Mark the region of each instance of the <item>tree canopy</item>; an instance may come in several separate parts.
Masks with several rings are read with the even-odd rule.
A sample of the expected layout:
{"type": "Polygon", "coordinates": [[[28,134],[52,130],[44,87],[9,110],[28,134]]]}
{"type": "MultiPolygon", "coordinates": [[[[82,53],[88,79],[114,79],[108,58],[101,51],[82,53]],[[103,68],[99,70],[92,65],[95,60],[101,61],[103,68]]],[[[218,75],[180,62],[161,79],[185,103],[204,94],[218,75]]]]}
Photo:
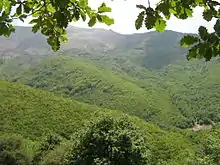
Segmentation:
{"type": "MultiPolygon", "coordinates": [[[[85,21],[89,19],[88,26],[92,27],[98,22],[110,25],[114,23],[113,19],[106,15],[107,12],[111,12],[111,8],[102,3],[96,10],[92,9],[89,5],[88,0],[11,0],[4,0],[0,2],[0,35],[8,37],[11,33],[15,31],[15,27],[13,25],[13,20],[18,19],[24,21],[25,18],[31,16],[30,24],[33,24],[32,30],[35,34],[39,30],[43,35],[47,36],[47,41],[54,51],[60,50],[60,42],[67,42],[66,33],[67,33],[66,29],[70,22],[81,19],[85,21]]],[[[163,32],[166,28],[166,21],[170,19],[173,16],[179,19],[186,19],[193,16],[193,10],[197,7],[203,7],[203,16],[204,20],[209,21],[216,18],[216,22],[214,26],[214,32],[209,33],[206,27],[200,26],[198,30],[198,35],[187,35],[182,38],[180,42],[183,47],[190,47],[187,56],[188,59],[195,58],[205,58],[207,61],[214,57],[220,56],[220,2],[213,0],[161,0],[157,4],[155,8],[151,7],[150,0],[148,0],[148,6],[138,5],[136,6],[141,10],[135,22],[136,29],[140,29],[143,25],[148,29],[155,29],[159,32],[163,32]]]]}
{"type": "Polygon", "coordinates": [[[119,164],[120,165],[124,164],[129,165],[140,165],[147,164],[150,158],[150,154],[148,149],[146,145],[147,143],[146,137],[139,133],[138,130],[132,122],[128,118],[124,117],[118,118],[120,119],[115,119],[111,117],[107,117],[96,122],[92,124],[90,128],[84,134],[80,136],[81,138],[78,144],[74,144],[73,148],[69,154],[67,154],[65,165],[80,165],[84,164],[89,165],[115,165],[119,164]]]}

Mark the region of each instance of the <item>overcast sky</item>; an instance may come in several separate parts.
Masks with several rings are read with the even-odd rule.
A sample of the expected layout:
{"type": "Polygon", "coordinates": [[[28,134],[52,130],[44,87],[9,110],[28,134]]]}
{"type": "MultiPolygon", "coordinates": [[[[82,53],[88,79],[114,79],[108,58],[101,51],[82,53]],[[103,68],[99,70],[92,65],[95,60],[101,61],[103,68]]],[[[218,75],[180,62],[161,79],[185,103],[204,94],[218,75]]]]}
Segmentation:
{"type": "MultiPolygon", "coordinates": [[[[144,28],[143,28],[137,31],[135,28],[134,24],[138,14],[140,10],[136,8],[136,4],[142,4],[146,6],[148,5],[147,0],[113,0],[115,1],[109,0],[89,0],[89,3],[92,8],[97,9],[98,6],[103,2],[104,2],[109,6],[112,8],[112,12],[107,15],[111,16],[115,20],[115,24],[111,26],[107,26],[102,24],[97,24],[93,27],[97,28],[101,28],[110,29],[119,33],[127,34],[144,32],[148,31],[144,28]]],[[[207,27],[209,31],[212,31],[213,26],[215,22],[214,20],[210,22],[206,22],[206,21],[202,19],[202,11],[200,8],[196,8],[194,12],[194,17],[186,20],[180,20],[173,18],[172,18],[168,22],[168,24],[167,29],[176,31],[181,32],[189,32],[196,33],[198,29],[199,26],[202,25],[207,27]]],[[[81,21],[75,23],[75,22],[70,24],[77,27],[89,28],[88,27],[87,23],[81,21]]],[[[158,0],[150,0],[152,6],[158,2],[158,0]]],[[[27,25],[27,21],[25,24],[21,22],[16,22],[16,25],[27,25]]]]}

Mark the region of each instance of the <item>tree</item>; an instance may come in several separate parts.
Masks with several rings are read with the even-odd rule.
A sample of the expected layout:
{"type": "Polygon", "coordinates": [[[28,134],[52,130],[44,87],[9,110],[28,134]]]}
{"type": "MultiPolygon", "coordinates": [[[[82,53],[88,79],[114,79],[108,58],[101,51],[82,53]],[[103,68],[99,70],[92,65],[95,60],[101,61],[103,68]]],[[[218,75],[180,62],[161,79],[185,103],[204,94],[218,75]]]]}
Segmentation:
{"type": "MultiPolygon", "coordinates": [[[[81,17],[84,22],[88,17],[89,19],[88,26],[94,26],[97,21],[109,25],[113,24],[114,20],[105,15],[106,12],[111,12],[111,8],[107,7],[103,2],[97,10],[92,10],[88,4],[88,0],[15,0],[4,0],[0,2],[0,35],[8,36],[16,30],[12,24],[14,19],[18,19],[23,20],[29,16],[34,17],[29,23],[34,24],[32,31],[35,33],[40,30],[43,35],[47,36],[47,42],[51,45],[53,50],[56,51],[60,49],[60,42],[67,42],[66,33],[66,29],[71,21],[78,21],[81,17]],[[12,8],[16,9],[15,13],[12,12],[12,8]]],[[[185,19],[192,17],[193,11],[196,7],[203,7],[203,17],[206,21],[210,21],[215,18],[217,18],[213,33],[208,33],[207,29],[202,25],[198,30],[198,35],[188,35],[183,37],[180,42],[183,47],[190,47],[187,56],[188,59],[195,58],[205,58],[207,61],[214,57],[220,56],[220,3],[215,0],[161,0],[154,9],[150,5],[150,0],[148,0],[148,6],[138,5],[136,6],[141,10],[135,23],[136,29],[140,29],[144,23],[147,29],[155,29],[160,32],[164,31],[166,27],[166,20],[169,20],[172,15],[179,19],[185,19]]]]}
{"type": "Polygon", "coordinates": [[[30,159],[27,155],[27,154],[24,149],[24,147],[23,140],[19,137],[12,137],[8,138],[4,138],[0,139],[0,164],[3,165],[26,165],[30,164],[30,159]]]}
{"type": "Polygon", "coordinates": [[[137,128],[126,118],[122,117],[118,119],[114,119],[111,117],[106,117],[92,124],[84,134],[80,136],[79,140],[73,147],[67,157],[65,165],[104,165],[102,164],[109,165],[139,165],[148,164],[149,158],[149,151],[146,145],[146,138],[139,133],[137,128]]]}
{"type": "Polygon", "coordinates": [[[43,140],[33,158],[32,163],[34,165],[40,164],[39,163],[46,154],[47,156],[47,153],[55,149],[55,147],[59,145],[61,142],[61,137],[58,135],[49,134],[46,138],[47,139],[43,140]]]}
{"type": "Polygon", "coordinates": [[[216,23],[214,26],[214,32],[209,34],[205,26],[200,26],[198,30],[198,36],[192,35],[188,35],[183,37],[180,42],[183,47],[190,47],[187,56],[188,59],[195,58],[200,58],[198,59],[204,58],[208,61],[213,57],[220,56],[220,3],[214,0],[162,0],[157,4],[154,10],[150,5],[150,0],[148,0],[148,7],[141,5],[136,6],[142,10],[139,14],[137,19],[135,23],[136,29],[140,29],[144,22],[146,29],[155,29],[160,32],[164,31],[166,27],[166,20],[169,20],[173,16],[179,19],[186,19],[193,16],[193,9],[197,7],[203,7],[203,19],[210,22],[213,18],[217,18],[216,23]]]}
{"type": "Polygon", "coordinates": [[[35,33],[40,30],[43,35],[47,36],[47,41],[49,45],[51,45],[53,50],[55,51],[59,50],[61,42],[67,42],[66,33],[66,29],[71,21],[77,21],[81,18],[84,22],[88,18],[90,19],[87,26],[94,26],[97,21],[109,25],[113,24],[114,20],[105,15],[106,12],[111,12],[111,8],[107,7],[105,3],[102,3],[98,9],[99,10],[93,10],[88,4],[88,0],[4,0],[0,2],[0,36],[8,37],[11,33],[15,31],[15,27],[12,24],[14,19],[19,19],[22,21],[29,16],[33,17],[29,24],[34,24],[31,30],[35,33]],[[12,9],[16,10],[14,14],[12,9]]]}

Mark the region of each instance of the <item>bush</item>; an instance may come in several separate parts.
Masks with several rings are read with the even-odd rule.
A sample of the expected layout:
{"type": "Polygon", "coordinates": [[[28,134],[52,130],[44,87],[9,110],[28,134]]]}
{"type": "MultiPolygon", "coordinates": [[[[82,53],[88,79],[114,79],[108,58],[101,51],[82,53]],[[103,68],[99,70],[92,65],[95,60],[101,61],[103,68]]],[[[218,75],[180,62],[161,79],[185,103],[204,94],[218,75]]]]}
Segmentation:
{"type": "Polygon", "coordinates": [[[33,160],[32,159],[32,164],[35,165],[39,164],[44,157],[51,151],[55,149],[59,144],[60,146],[61,141],[61,137],[59,135],[55,135],[51,134],[47,136],[45,140],[42,141],[40,146],[36,153],[35,154],[33,160]]]}
{"type": "Polygon", "coordinates": [[[146,146],[146,138],[139,133],[137,128],[126,118],[124,117],[117,119],[111,117],[107,117],[97,121],[97,122],[92,124],[84,134],[79,139],[79,141],[74,144],[73,147],[69,153],[66,160],[65,165],[104,165],[102,164],[109,165],[140,165],[147,164],[150,155],[146,146]]]}
{"type": "Polygon", "coordinates": [[[25,151],[23,141],[21,138],[15,137],[12,137],[8,138],[4,138],[0,139],[0,164],[3,165],[28,165],[30,164],[30,160],[25,151]]]}

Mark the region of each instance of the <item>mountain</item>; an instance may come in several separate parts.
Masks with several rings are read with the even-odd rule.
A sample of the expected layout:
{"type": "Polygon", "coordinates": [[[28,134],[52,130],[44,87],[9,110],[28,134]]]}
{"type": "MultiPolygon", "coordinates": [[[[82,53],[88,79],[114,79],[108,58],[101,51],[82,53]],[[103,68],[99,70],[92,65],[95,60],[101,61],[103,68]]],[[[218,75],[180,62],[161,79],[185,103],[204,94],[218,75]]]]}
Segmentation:
{"type": "Polygon", "coordinates": [[[185,61],[185,54],[187,49],[180,48],[178,41],[184,34],[166,30],[164,33],[151,32],[142,34],[122,35],[111,31],[100,29],[84,29],[69,27],[69,42],[63,46],[59,52],[52,52],[46,43],[45,38],[39,33],[33,35],[29,27],[18,27],[17,32],[7,39],[0,37],[0,129],[0,164],[11,161],[24,165],[30,164],[43,165],[73,163],[76,155],[77,160],[84,160],[84,155],[90,157],[94,155],[93,161],[98,164],[105,162],[109,165],[108,158],[117,158],[122,155],[131,160],[142,156],[147,158],[148,164],[159,165],[191,165],[220,164],[219,154],[220,148],[220,111],[219,107],[220,93],[220,61],[218,57],[207,63],[201,60],[185,61]],[[108,151],[104,155],[101,151],[108,151]]]}
{"type": "MultiPolygon", "coordinates": [[[[85,29],[70,27],[68,30],[68,38],[69,40],[67,44],[63,44],[60,51],[55,54],[65,53],[67,55],[71,55],[85,57],[95,59],[105,58],[105,61],[109,60],[109,56],[111,56],[111,61],[116,63],[121,60],[125,60],[125,62],[131,62],[137,65],[141,66],[145,66],[149,68],[159,68],[170,63],[171,62],[176,60],[185,58],[184,54],[186,51],[185,49],[181,48],[178,42],[184,34],[176,32],[170,31],[166,31],[163,33],[151,32],[143,34],[127,35],[122,35],[114,32],[110,30],[94,29],[85,29]],[[159,53],[163,50],[163,54],[159,53]],[[157,59],[160,59],[160,63],[159,63],[157,59]],[[160,47],[154,45],[158,45],[159,43],[160,47]],[[171,55],[175,54],[175,56],[171,55]]],[[[54,54],[46,42],[46,38],[39,33],[33,34],[30,27],[16,27],[16,33],[12,34],[9,38],[0,37],[0,55],[6,58],[12,57],[25,54],[32,55],[37,55],[54,54]]]]}
{"type": "Polygon", "coordinates": [[[115,110],[115,109],[120,110],[128,114],[138,116],[148,121],[152,121],[155,123],[161,123],[175,125],[175,120],[169,121],[170,115],[175,116],[180,120],[184,120],[179,113],[174,110],[168,95],[166,93],[161,87],[156,90],[153,88],[142,88],[133,82],[132,83],[132,78],[114,73],[100,66],[94,64],[87,60],[80,59],[63,56],[56,56],[54,57],[48,57],[37,65],[29,68],[12,81],[16,81],[30,86],[36,88],[47,90],[63,96],[72,98],[81,102],[92,104],[102,107],[115,110]],[[166,118],[163,114],[166,114],[166,118]]]}
{"type": "MultiPolygon", "coordinates": [[[[16,53],[12,58],[7,59],[7,55],[3,53],[0,68],[0,78],[11,81],[15,81],[29,85],[33,87],[50,91],[63,96],[71,98],[78,101],[107,108],[120,110],[128,114],[137,116],[166,128],[172,126],[183,128],[187,128],[191,127],[196,123],[204,124],[209,124],[220,121],[218,100],[220,99],[220,88],[218,84],[220,79],[214,75],[219,75],[219,64],[218,60],[214,60],[208,63],[193,61],[190,62],[185,60],[185,54],[186,50],[180,47],[178,42],[180,38],[184,34],[171,31],[166,31],[163,33],[151,32],[142,34],[126,35],[118,34],[112,31],[97,29],[91,29],[69,28],[69,40],[68,44],[62,46],[62,50],[56,53],[52,53],[41,35],[37,34],[38,38],[41,36],[42,42],[35,38],[30,28],[19,27],[17,31],[10,39],[10,40],[20,45],[11,50],[18,51],[22,54],[16,53]],[[36,49],[39,53],[35,55],[26,51],[36,49]],[[25,32],[27,33],[26,37],[22,40],[21,35],[25,32]],[[50,53],[41,52],[45,47],[50,53]]],[[[6,39],[2,39],[2,45],[6,39]]]]}

